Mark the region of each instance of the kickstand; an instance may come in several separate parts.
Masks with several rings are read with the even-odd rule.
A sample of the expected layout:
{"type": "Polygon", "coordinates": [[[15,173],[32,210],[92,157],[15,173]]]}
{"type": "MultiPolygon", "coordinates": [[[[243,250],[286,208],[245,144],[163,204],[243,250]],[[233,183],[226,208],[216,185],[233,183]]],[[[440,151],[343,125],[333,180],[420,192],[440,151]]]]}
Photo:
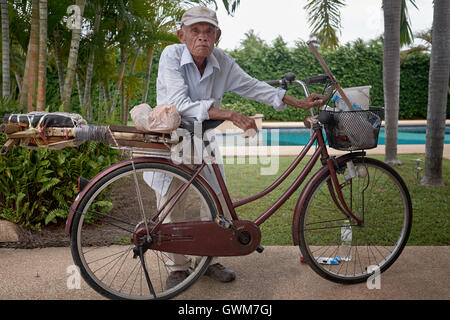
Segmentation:
{"type": "Polygon", "coordinates": [[[145,277],[150,291],[154,297],[155,299],[156,297],[156,295],[152,284],[148,273],[146,268],[144,256],[142,244],[138,246],[139,251],[139,255],[142,267],[144,271],[145,277]]]}

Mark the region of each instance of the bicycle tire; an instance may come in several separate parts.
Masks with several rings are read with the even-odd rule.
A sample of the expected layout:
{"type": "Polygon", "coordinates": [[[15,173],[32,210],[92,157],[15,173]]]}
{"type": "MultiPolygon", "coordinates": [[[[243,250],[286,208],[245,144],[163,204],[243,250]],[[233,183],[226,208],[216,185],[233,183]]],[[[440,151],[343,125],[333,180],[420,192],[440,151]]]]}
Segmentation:
{"type": "MultiPolygon", "coordinates": [[[[145,253],[146,268],[152,278],[151,268],[156,266],[149,266],[149,260],[158,265],[160,273],[158,286],[160,291],[145,290],[145,276],[139,258],[131,260],[132,249],[137,246],[128,242],[132,237],[132,232],[145,222],[142,220],[137,223],[134,229],[130,229],[139,218],[135,213],[130,214],[136,206],[131,196],[112,189],[124,187],[123,181],[134,179],[134,167],[130,164],[111,172],[100,179],[91,187],[80,202],[78,213],[74,217],[71,236],[71,250],[74,262],[79,268],[83,279],[96,291],[107,298],[116,299],[136,300],[169,299],[178,295],[191,286],[206,270],[213,257],[197,257],[193,263],[188,277],[182,282],[170,289],[164,287],[163,277],[167,277],[168,273],[163,264],[167,262],[167,254],[150,250],[145,253]],[[109,265],[121,265],[110,284],[106,283],[106,279],[101,278],[98,270],[93,269],[97,260],[107,259],[111,257],[106,248],[110,249],[118,246],[123,254],[116,254],[122,257],[124,261],[108,262],[109,265]],[[114,191],[118,194],[118,198],[125,202],[112,207],[108,212],[109,217],[103,216],[94,209],[88,209],[105,200],[99,197],[104,193],[116,200],[114,191]],[[96,229],[104,226],[104,237],[94,243],[89,243],[89,232],[92,232],[93,224],[96,229]],[[129,293],[116,285],[112,286],[117,277],[123,279],[127,277],[122,286],[128,290],[130,286],[127,282],[134,277],[134,281],[129,293]],[[114,221],[110,212],[122,211],[126,211],[127,217],[133,217],[130,222],[116,216],[114,221]],[[141,293],[136,293],[134,286],[139,276],[141,293]],[[98,253],[89,255],[95,257],[92,262],[88,262],[87,253],[95,251],[98,253]],[[108,224],[116,224],[117,229],[109,233],[108,224]],[[131,270],[131,274],[121,274],[121,268],[131,270]],[[86,221],[91,215],[95,217],[95,222],[86,221]],[[91,251],[83,250],[85,241],[87,246],[91,251]],[[138,271],[134,272],[135,268],[140,268],[138,276],[138,271]],[[108,218],[115,223],[106,222],[108,218]],[[114,240],[110,235],[116,233],[114,240]],[[134,263],[134,269],[130,268],[134,263]],[[119,228],[125,229],[130,228],[124,231],[119,228]]],[[[140,181],[137,183],[145,186],[140,173],[152,171],[169,174],[185,182],[191,178],[188,173],[176,167],[161,163],[153,162],[135,163],[135,169],[140,181]]],[[[199,181],[196,178],[186,192],[187,197],[193,197],[191,201],[205,205],[210,215],[209,219],[213,220],[217,212],[212,198],[199,181]]],[[[154,275],[156,282],[158,276],[154,275]]],[[[108,276],[108,270],[104,277],[108,276]]],[[[145,203],[146,209],[149,204],[145,203]]]]}
{"type": "MultiPolygon", "coordinates": [[[[364,282],[378,269],[380,274],[388,269],[397,259],[406,245],[411,230],[412,220],[412,207],[410,195],[404,182],[397,172],[388,165],[378,160],[362,157],[355,157],[350,159],[356,167],[357,174],[343,190],[344,198],[354,214],[359,218],[363,218],[365,223],[361,226],[351,223],[352,236],[349,261],[335,260],[342,247],[342,228],[348,227],[345,221],[346,217],[334,204],[328,188],[328,182],[331,178],[329,170],[325,171],[312,188],[301,211],[299,235],[301,252],[306,261],[314,271],[322,277],[334,282],[348,284],[364,282]],[[324,258],[331,258],[335,264],[325,264],[324,258]],[[385,233],[383,236],[378,233],[382,228],[385,233]]],[[[345,166],[348,161],[340,164],[338,177],[342,185],[345,180],[345,175],[349,173],[345,166]]]]}

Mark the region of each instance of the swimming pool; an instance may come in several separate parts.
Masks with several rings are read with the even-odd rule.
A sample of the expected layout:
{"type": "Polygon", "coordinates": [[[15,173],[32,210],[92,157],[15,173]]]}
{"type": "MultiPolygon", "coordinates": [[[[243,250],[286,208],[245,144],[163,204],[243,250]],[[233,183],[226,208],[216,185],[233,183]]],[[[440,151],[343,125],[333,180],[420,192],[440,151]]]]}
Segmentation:
{"type": "MultiPolygon", "coordinates": [[[[257,135],[257,144],[261,146],[268,146],[272,145],[285,146],[293,146],[304,145],[308,142],[310,135],[310,130],[306,128],[266,128],[259,131],[257,135]]],[[[420,125],[412,125],[408,126],[398,126],[398,145],[426,144],[426,126],[420,125]]],[[[241,138],[241,134],[218,134],[219,145],[225,146],[236,145],[244,145],[247,143],[245,139],[241,138]]],[[[385,135],[384,126],[382,126],[379,134],[378,143],[380,145],[385,145],[385,135]]],[[[450,144],[450,126],[446,125],[444,144],[450,144]]]]}

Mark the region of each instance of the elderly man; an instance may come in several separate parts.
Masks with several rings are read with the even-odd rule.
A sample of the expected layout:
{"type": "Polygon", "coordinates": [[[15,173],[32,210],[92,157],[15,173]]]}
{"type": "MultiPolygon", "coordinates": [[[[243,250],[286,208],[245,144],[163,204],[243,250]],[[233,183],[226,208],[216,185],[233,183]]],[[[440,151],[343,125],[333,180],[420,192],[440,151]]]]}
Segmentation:
{"type": "MultiPolygon", "coordinates": [[[[217,120],[230,120],[235,125],[245,131],[252,129],[257,131],[255,121],[234,111],[220,109],[222,95],[229,90],[246,98],[255,100],[272,106],[277,110],[282,110],[286,108],[286,104],[299,108],[306,109],[323,104],[321,95],[313,94],[304,100],[299,100],[287,95],[284,89],[274,88],[265,83],[251,77],[243,71],[229,55],[215,46],[221,34],[215,12],[205,7],[195,7],[186,11],[181,20],[181,29],[176,32],[181,43],[166,47],[160,56],[157,84],[157,104],[174,104],[183,118],[193,118],[200,122],[208,119],[217,120]]],[[[169,271],[171,271],[166,282],[167,287],[173,287],[185,279],[188,275],[184,262],[187,258],[181,255],[172,255],[169,271]]],[[[218,263],[212,263],[205,273],[217,281],[228,282],[234,280],[235,276],[234,272],[218,263]]],[[[158,198],[169,199],[176,186],[170,186],[169,191],[164,194],[157,194],[158,198]]],[[[213,177],[206,175],[208,182],[214,185],[213,177]]],[[[230,214],[224,209],[225,215],[230,214]]],[[[170,215],[177,215],[175,211],[170,215]]]]}

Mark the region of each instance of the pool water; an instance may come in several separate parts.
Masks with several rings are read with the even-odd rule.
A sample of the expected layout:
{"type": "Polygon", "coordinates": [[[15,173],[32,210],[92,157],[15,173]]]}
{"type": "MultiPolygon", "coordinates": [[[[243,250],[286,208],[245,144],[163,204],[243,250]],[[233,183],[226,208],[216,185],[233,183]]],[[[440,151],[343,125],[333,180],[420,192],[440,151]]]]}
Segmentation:
{"type": "MultiPolygon", "coordinates": [[[[290,146],[305,145],[308,141],[310,137],[310,130],[306,128],[266,128],[268,129],[263,129],[258,132],[258,145],[263,146],[273,145],[284,146],[290,146]]],[[[401,145],[422,144],[426,144],[426,126],[398,126],[398,144],[401,145]]],[[[245,140],[241,138],[241,134],[218,134],[222,141],[220,144],[224,146],[231,145],[240,145],[245,144],[245,140]]],[[[378,145],[385,145],[385,134],[384,127],[381,128],[378,139],[378,145]]],[[[450,144],[450,126],[446,125],[444,144],[450,144]]]]}

